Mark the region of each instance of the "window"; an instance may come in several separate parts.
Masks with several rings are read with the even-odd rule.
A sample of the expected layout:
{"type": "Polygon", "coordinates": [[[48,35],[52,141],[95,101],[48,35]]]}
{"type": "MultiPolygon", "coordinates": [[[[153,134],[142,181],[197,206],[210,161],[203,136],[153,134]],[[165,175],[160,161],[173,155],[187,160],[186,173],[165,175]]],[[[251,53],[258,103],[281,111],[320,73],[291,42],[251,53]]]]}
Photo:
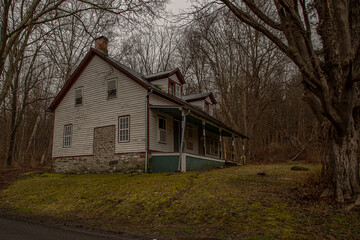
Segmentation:
{"type": "Polygon", "coordinates": [[[107,87],[108,99],[115,98],[117,95],[117,79],[109,79],[107,82],[107,87]]]}
{"type": "Polygon", "coordinates": [[[72,125],[65,125],[64,128],[64,141],[63,146],[66,147],[71,147],[72,135],[72,125]]]}
{"type": "Polygon", "coordinates": [[[218,153],[218,141],[214,139],[211,138],[207,138],[206,141],[206,150],[207,154],[217,155],[218,153]]]}
{"type": "Polygon", "coordinates": [[[75,105],[77,106],[82,105],[83,99],[83,88],[81,87],[82,88],[75,89],[75,105]]]}
{"type": "Polygon", "coordinates": [[[157,118],[160,120],[158,120],[159,126],[158,126],[159,128],[159,142],[164,143],[166,142],[166,119],[161,117],[157,118]]]}
{"type": "Polygon", "coordinates": [[[128,142],[130,138],[130,116],[122,116],[124,117],[119,117],[118,122],[119,136],[119,142],[128,142]]]}
{"type": "Polygon", "coordinates": [[[176,96],[180,98],[181,96],[181,86],[177,84],[176,85],[176,96]]]}
{"type": "Polygon", "coordinates": [[[190,150],[193,150],[193,142],[194,132],[194,128],[191,126],[187,126],[187,135],[186,144],[186,148],[190,150]]]}
{"type": "Polygon", "coordinates": [[[169,94],[175,95],[174,94],[175,86],[174,82],[170,82],[169,80],[169,94]]]}

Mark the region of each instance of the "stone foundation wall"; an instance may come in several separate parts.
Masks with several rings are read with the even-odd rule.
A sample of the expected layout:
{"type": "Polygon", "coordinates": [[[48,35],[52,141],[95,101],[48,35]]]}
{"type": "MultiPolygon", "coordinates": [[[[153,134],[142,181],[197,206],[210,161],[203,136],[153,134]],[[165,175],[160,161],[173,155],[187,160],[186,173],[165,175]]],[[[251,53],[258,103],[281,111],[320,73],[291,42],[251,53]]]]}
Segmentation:
{"type": "Polygon", "coordinates": [[[52,167],[55,172],[62,173],[96,173],[107,172],[114,173],[112,172],[134,173],[140,173],[144,171],[145,153],[137,153],[115,154],[115,125],[111,126],[100,127],[94,129],[94,155],[90,156],[68,157],[54,158],[52,162],[52,167]]]}
{"type": "Polygon", "coordinates": [[[55,172],[62,173],[112,173],[116,172],[129,173],[142,173],[144,170],[145,153],[129,153],[125,154],[114,154],[111,159],[103,160],[98,161],[100,159],[93,156],[67,157],[59,158],[54,158],[52,162],[52,168],[55,172]]]}

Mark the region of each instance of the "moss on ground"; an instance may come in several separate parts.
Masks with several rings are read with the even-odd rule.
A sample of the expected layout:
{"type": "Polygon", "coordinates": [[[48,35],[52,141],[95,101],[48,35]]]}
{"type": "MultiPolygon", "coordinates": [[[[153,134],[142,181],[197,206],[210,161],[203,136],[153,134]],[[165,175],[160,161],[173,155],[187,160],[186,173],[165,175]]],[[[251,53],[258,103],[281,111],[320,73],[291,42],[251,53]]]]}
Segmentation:
{"type": "MultiPolygon", "coordinates": [[[[204,236],[222,239],[332,239],[349,239],[360,238],[360,214],[358,208],[349,213],[325,203],[309,206],[294,204],[289,197],[290,190],[295,187],[295,182],[307,176],[305,172],[290,171],[292,165],[284,164],[272,165],[256,165],[187,173],[127,174],[102,174],[72,175],[45,173],[29,173],[23,175],[11,186],[0,194],[0,208],[13,210],[19,213],[31,214],[65,220],[75,219],[89,226],[100,226],[107,229],[137,232],[144,231],[149,234],[159,234],[166,239],[178,236],[189,238],[204,236]],[[266,176],[258,176],[258,172],[264,172],[266,176]]],[[[310,170],[317,170],[319,166],[309,165],[310,170]]]]}

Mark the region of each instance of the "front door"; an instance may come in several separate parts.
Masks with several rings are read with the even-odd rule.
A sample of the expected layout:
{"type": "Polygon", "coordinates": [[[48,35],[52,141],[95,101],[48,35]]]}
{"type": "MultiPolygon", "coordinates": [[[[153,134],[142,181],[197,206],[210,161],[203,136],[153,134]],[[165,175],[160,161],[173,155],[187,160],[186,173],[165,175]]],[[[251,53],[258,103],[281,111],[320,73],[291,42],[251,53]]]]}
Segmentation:
{"type": "Polygon", "coordinates": [[[173,128],[174,132],[173,137],[174,135],[174,152],[179,152],[180,146],[180,122],[178,120],[174,120],[173,128]]]}

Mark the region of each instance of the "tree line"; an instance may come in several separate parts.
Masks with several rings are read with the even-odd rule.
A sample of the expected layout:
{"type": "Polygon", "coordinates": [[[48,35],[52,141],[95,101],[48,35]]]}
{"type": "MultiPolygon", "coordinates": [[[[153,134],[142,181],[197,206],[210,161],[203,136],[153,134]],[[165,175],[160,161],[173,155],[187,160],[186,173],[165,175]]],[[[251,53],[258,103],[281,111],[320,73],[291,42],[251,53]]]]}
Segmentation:
{"type": "Polygon", "coordinates": [[[49,163],[51,148],[51,115],[46,108],[92,44],[93,39],[103,33],[110,39],[110,55],[131,68],[146,74],[179,67],[187,80],[186,94],[212,91],[219,102],[215,113],[218,118],[248,136],[244,153],[241,148],[241,142],[237,142],[238,155],[244,154],[252,161],[312,159],[321,159],[323,167],[323,174],[329,184],[325,192],[329,195],[334,194],[339,202],[360,193],[358,160],[359,154],[359,96],[358,92],[360,54],[359,33],[359,2],[354,0],[348,1],[325,1],[283,0],[195,1],[191,11],[179,16],[176,24],[166,21],[164,9],[165,1],[107,1],[103,5],[95,1],[25,1],[3,1],[1,8],[0,109],[1,113],[0,158],[2,166],[32,166],[49,163]]]}

